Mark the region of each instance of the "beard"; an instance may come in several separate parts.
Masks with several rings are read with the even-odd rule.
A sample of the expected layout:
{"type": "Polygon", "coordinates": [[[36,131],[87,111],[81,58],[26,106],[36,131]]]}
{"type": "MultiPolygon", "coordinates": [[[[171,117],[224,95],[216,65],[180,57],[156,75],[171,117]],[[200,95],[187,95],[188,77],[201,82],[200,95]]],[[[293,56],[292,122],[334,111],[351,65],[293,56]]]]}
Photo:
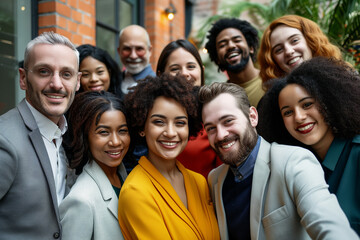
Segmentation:
{"type": "Polygon", "coordinates": [[[244,161],[245,161],[255,146],[257,142],[257,133],[249,123],[247,129],[242,138],[238,135],[234,135],[230,137],[224,139],[216,143],[215,142],[214,150],[221,160],[224,163],[235,167],[239,165],[244,161]],[[221,144],[226,143],[224,142],[229,142],[232,141],[239,141],[239,147],[236,151],[234,154],[234,152],[230,152],[223,154],[220,150],[221,144]]]}
{"type": "Polygon", "coordinates": [[[130,60],[127,60],[125,64],[124,64],[126,69],[129,73],[134,75],[139,73],[148,65],[148,61],[146,61],[143,59],[142,59],[139,58],[134,61],[130,60]]]}
{"type": "Polygon", "coordinates": [[[238,52],[242,55],[240,62],[234,65],[229,64],[226,60],[222,60],[224,61],[219,63],[219,68],[221,71],[225,71],[229,72],[238,73],[244,70],[248,63],[250,58],[250,54],[248,52],[244,52],[240,48],[238,52]]]}

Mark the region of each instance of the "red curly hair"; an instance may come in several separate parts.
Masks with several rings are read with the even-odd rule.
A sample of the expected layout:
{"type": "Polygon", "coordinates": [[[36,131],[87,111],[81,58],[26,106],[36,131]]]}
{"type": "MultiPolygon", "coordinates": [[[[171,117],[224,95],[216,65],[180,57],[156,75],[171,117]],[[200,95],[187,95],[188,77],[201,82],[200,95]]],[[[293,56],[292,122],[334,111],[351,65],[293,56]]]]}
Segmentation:
{"type": "Polygon", "coordinates": [[[280,25],[285,25],[289,27],[298,29],[303,35],[312,53],[312,57],[321,56],[328,57],[332,57],[336,59],[342,60],[341,52],[339,48],[332,44],[330,42],[325,34],[321,30],[319,26],[314,22],[306,18],[300,16],[294,15],[285,15],[273,21],[266,29],[263,34],[261,41],[260,49],[258,55],[258,60],[260,67],[260,76],[263,82],[263,87],[266,91],[269,87],[267,83],[270,79],[279,78],[285,76],[287,73],[282,70],[273,59],[270,38],[273,31],[276,28],[280,25]]]}

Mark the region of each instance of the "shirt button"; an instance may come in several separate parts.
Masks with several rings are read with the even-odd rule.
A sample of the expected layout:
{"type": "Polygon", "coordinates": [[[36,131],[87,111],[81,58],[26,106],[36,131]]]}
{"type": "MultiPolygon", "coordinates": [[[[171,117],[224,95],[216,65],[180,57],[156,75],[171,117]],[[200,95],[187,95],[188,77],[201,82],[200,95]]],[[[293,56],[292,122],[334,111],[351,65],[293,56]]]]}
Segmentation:
{"type": "Polygon", "coordinates": [[[58,239],[60,237],[60,233],[59,232],[55,232],[53,235],[54,239],[58,239]]]}

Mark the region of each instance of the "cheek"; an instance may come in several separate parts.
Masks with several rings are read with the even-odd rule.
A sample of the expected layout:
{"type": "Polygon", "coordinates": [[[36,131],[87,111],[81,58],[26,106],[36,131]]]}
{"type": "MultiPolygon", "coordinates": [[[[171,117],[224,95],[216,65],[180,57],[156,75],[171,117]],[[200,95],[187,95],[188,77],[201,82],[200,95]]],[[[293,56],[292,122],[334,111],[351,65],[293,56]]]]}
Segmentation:
{"type": "Polygon", "coordinates": [[[283,118],[283,121],[284,125],[288,132],[292,134],[293,129],[294,131],[294,126],[293,126],[291,118],[287,117],[288,118],[283,118]]]}

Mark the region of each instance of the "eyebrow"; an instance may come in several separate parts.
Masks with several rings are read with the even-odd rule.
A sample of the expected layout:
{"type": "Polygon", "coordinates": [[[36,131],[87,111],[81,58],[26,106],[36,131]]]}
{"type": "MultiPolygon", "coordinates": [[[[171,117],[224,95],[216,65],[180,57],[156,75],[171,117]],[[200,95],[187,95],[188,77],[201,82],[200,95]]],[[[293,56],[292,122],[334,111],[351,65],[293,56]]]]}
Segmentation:
{"type": "MultiPolygon", "coordinates": [[[[294,36],[301,35],[298,33],[296,33],[292,35],[287,38],[286,40],[288,40],[294,37],[294,36]]],[[[280,43],[278,44],[276,44],[272,49],[272,50],[276,48],[278,46],[282,44],[280,43]]]]}
{"type": "MultiPolygon", "coordinates": [[[[299,100],[298,103],[300,103],[306,100],[312,98],[310,99],[315,99],[313,97],[309,96],[310,97],[305,97],[299,100]]],[[[289,108],[291,106],[286,105],[284,106],[279,110],[281,111],[286,108],[289,108]]]]}
{"type": "MultiPolygon", "coordinates": [[[[229,117],[234,117],[234,115],[230,114],[226,115],[225,115],[219,118],[218,120],[221,121],[224,119],[228,118],[229,117]]],[[[211,123],[205,123],[204,125],[204,129],[206,126],[213,124],[211,123]]]]}
{"type": "MultiPolygon", "coordinates": [[[[159,114],[154,114],[149,117],[151,118],[158,117],[159,118],[166,119],[167,117],[163,115],[159,114]]],[[[174,118],[176,119],[189,119],[185,116],[178,116],[176,117],[174,118]]]]}
{"type": "MultiPolygon", "coordinates": [[[[110,129],[112,127],[105,125],[99,125],[94,129],[97,130],[100,128],[110,129]]],[[[127,124],[123,124],[119,126],[117,127],[119,128],[127,127],[127,124]]]]}
{"type": "Polygon", "coordinates": [[[229,39],[234,39],[238,38],[243,39],[241,35],[234,35],[236,36],[232,36],[232,37],[221,40],[216,43],[216,45],[217,45],[223,42],[227,42],[228,40],[229,39]]]}

